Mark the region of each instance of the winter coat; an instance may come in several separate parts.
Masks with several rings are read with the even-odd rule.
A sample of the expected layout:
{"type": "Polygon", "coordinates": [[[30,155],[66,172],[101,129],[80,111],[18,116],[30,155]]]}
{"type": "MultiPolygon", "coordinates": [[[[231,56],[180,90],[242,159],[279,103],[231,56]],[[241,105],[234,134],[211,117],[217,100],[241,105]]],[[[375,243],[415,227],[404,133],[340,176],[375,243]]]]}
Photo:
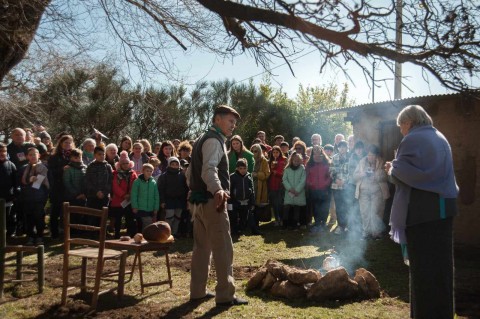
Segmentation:
{"type": "Polygon", "coordinates": [[[318,163],[314,162],[307,165],[306,170],[306,185],[307,189],[312,190],[327,190],[330,188],[332,181],[329,171],[329,165],[322,162],[318,163]]]}
{"type": "Polygon", "coordinates": [[[270,169],[271,173],[269,177],[268,184],[268,190],[271,191],[275,191],[279,190],[283,188],[282,180],[286,163],[287,162],[286,158],[280,157],[277,159],[277,163],[274,168],[272,162],[270,162],[270,169]]]}
{"type": "Polygon", "coordinates": [[[37,202],[41,202],[45,203],[48,198],[49,189],[50,187],[48,177],[48,169],[43,163],[39,162],[33,167],[31,164],[27,164],[24,170],[22,181],[22,185],[21,196],[24,201],[37,202]],[[33,188],[33,182],[30,182],[30,177],[39,175],[43,175],[45,178],[42,183],[39,189],[33,188]]]}
{"type": "Polygon", "coordinates": [[[151,177],[146,181],[142,173],[134,182],[131,192],[131,202],[132,208],[148,212],[159,211],[159,195],[156,183],[153,177],[151,177]]]}
{"type": "MultiPolygon", "coordinates": [[[[247,161],[247,172],[252,173],[254,166],[255,161],[254,158],[253,153],[247,150],[245,150],[241,152],[240,158],[245,158],[247,161]]],[[[236,164],[239,158],[238,157],[236,152],[232,150],[231,149],[228,153],[229,165],[229,173],[231,174],[235,172],[236,170],[236,164]]]]}
{"type": "Polygon", "coordinates": [[[64,199],[67,201],[75,200],[78,195],[85,194],[85,176],[87,167],[83,163],[73,162],[68,163],[69,168],[64,171],[63,176],[63,182],[65,190],[64,195],[64,199]]]}
{"type": "Polygon", "coordinates": [[[51,187],[50,197],[54,201],[60,201],[60,202],[64,200],[64,188],[63,181],[64,167],[69,163],[69,159],[64,157],[62,154],[55,154],[50,157],[47,164],[49,172],[49,180],[51,187]]]}
{"type": "Polygon", "coordinates": [[[254,206],[255,202],[255,195],[254,191],[253,180],[250,173],[247,172],[243,177],[238,171],[234,171],[236,172],[230,175],[230,198],[229,202],[235,205],[237,204],[240,205],[240,201],[248,200],[248,207],[254,206]]]}
{"type": "Polygon", "coordinates": [[[358,200],[360,193],[362,189],[363,184],[370,183],[378,185],[384,200],[385,199],[388,199],[390,195],[389,190],[387,183],[387,176],[383,168],[385,164],[381,158],[377,158],[373,170],[372,176],[366,176],[366,171],[368,166],[369,166],[367,157],[363,157],[365,158],[361,159],[355,171],[354,175],[354,179],[356,183],[356,189],[355,196],[358,200]]]}
{"type": "Polygon", "coordinates": [[[0,198],[4,198],[8,202],[13,200],[14,196],[14,192],[17,186],[17,169],[15,165],[10,160],[5,160],[4,162],[0,162],[0,198]]]}
{"type": "Polygon", "coordinates": [[[188,193],[189,190],[186,182],[186,178],[181,169],[175,169],[168,167],[166,171],[159,177],[158,182],[158,189],[160,197],[160,203],[165,203],[167,209],[186,209],[186,205],[188,193]]]}
{"type": "Polygon", "coordinates": [[[268,179],[270,175],[270,170],[268,162],[266,158],[262,156],[259,170],[256,172],[258,176],[253,177],[256,200],[257,205],[261,204],[268,203],[268,189],[267,185],[268,179]]]}
{"type": "Polygon", "coordinates": [[[305,188],[306,180],[306,171],[304,166],[300,165],[297,169],[292,169],[292,167],[287,167],[284,171],[283,179],[282,179],[285,190],[284,205],[288,205],[305,206],[306,204],[305,188]],[[299,195],[294,195],[288,191],[293,188],[299,195]]]}
{"type": "Polygon", "coordinates": [[[121,203],[125,200],[126,195],[131,193],[133,186],[133,184],[138,177],[135,171],[131,169],[127,178],[119,179],[119,172],[116,170],[113,171],[112,194],[112,197],[110,203],[110,207],[121,207],[121,203]]]}
{"type": "Polygon", "coordinates": [[[111,166],[105,161],[102,162],[94,161],[87,168],[85,177],[86,189],[86,194],[87,198],[97,198],[97,192],[101,191],[106,198],[111,192],[113,176],[113,171],[111,166]]]}

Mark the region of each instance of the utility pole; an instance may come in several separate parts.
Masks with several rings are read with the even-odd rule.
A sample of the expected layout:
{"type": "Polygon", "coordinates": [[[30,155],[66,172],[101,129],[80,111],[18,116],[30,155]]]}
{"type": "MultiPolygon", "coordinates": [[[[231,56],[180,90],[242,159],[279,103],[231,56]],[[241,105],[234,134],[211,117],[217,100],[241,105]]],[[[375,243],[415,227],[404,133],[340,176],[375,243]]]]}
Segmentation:
{"type": "MultiPolygon", "coordinates": [[[[403,4],[403,0],[396,0],[396,51],[401,53],[402,49],[402,20],[403,4]]],[[[401,84],[402,76],[402,64],[396,61],[395,63],[394,88],[394,99],[402,99],[401,89],[402,83],[401,84]]]]}

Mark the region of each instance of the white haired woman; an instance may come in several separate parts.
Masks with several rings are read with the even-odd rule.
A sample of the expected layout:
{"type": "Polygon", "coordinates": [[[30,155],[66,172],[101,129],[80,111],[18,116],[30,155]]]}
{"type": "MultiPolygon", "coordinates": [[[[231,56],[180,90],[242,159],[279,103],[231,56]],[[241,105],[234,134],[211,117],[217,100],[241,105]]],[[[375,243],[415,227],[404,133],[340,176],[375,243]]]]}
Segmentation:
{"type": "Polygon", "coordinates": [[[455,179],[451,149],[447,139],[433,125],[433,121],[424,109],[417,105],[411,105],[404,108],[397,117],[397,122],[403,137],[394,160],[386,163],[385,168],[390,180],[396,184],[396,190],[393,201],[390,222],[392,239],[402,245],[402,250],[410,267],[410,289],[411,317],[416,318],[454,318],[453,261],[453,218],[456,214],[456,198],[459,190],[455,179]]]}

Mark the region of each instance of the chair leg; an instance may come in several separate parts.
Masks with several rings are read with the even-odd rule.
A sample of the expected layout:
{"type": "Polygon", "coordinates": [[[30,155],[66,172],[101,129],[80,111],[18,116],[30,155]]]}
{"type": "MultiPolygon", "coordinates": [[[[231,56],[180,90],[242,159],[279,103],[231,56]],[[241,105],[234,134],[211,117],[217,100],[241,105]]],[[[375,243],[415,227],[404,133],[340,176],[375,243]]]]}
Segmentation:
{"type": "Polygon", "coordinates": [[[61,302],[62,306],[66,306],[67,291],[69,283],[69,256],[65,254],[64,253],[63,268],[63,278],[62,297],[61,302]]]}
{"type": "Polygon", "coordinates": [[[43,291],[44,285],[44,246],[40,244],[37,248],[37,268],[38,274],[37,272],[38,278],[38,288],[40,293],[44,292],[43,291]]]}
{"type": "Polygon", "coordinates": [[[96,311],[98,300],[100,285],[101,278],[103,271],[104,260],[98,260],[97,263],[95,281],[94,289],[92,297],[91,308],[92,311],[96,311]]]}
{"type": "Polygon", "coordinates": [[[137,252],[138,258],[139,272],[141,288],[141,292],[143,295],[144,291],[143,276],[143,270],[141,258],[141,252],[139,251],[137,252]]]}
{"type": "Polygon", "coordinates": [[[81,271],[81,291],[82,293],[86,293],[87,289],[86,288],[87,279],[86,281],[87,275],[87,258],[82,258],[81,271]]]}
{"type": "Polygon", "coordinates": [[[22,267],[23,269],[23,251],[18,251],[16,254],[16,279],[18,280],[22,280],[23,278],[22,267]]]}
{"type": "Polygon", "coordinates": [[[3,249],[4,248],[0,248],[0,300],[3,299],[4,289],[4,284],[5,266],[5,253],[3,249]]]}
{"type": "Polygon", "coordinates": [[[122,250],[122,255],[120,260],[118,280],[118,293],[117,291],[118,298],[122,298],[124,294],[125,275],[126,261],[128,255],[128,251],[124,250],[123,252],[122,250]]]}

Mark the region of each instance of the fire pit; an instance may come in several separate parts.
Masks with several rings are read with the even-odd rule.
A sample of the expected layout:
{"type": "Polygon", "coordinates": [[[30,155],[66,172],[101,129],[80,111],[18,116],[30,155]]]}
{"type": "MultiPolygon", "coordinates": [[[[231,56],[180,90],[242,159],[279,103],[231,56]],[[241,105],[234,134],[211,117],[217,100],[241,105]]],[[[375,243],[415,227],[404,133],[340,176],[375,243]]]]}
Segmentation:
{"type": "Polygon", "coordinates": [[[345,268],[339,266],[339,260],[333,256],[325,257],[323,265],[324,274],[318,270],[312,269],[301,269],[289,266],[274,260],[268,260],[248,281],[246,289],[249,290],[259,289],[270,292],[273,296],[293,299],[306,297],[311,300],[317,301],[334,300],[369,299],[380,298],[380,286],[374,275],[364,268],[356,269],[354,279],[350,278],[345,268]]]}

